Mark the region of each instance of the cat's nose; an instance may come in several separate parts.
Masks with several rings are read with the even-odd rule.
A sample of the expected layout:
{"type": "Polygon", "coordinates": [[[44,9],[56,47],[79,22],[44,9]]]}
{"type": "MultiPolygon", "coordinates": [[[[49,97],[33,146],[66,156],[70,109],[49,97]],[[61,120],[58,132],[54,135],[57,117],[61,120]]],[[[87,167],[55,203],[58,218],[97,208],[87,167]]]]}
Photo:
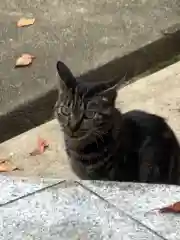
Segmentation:
{"type": "Polygon", "coordinates": [[[69,123],[69,127],[72,132],[76,132],[80,127],[83,120],[82,116],[81,118],[75,121],[70,121],[69,123]]]}
{"type": "Polygon", "coordinates": [[[69,125],[69,130],[72,132],[74,132],[75,127],[73,125],[69,125]]]}
{"type": "Polygon", "coordinates": [[[74,123],[76,124],[69,124],[69,128],[72,133],[77,131],[79,127],[78,124],[74,123]]]}
{"type": "Polygon", "coordinates": [[[74,132],[69,126],[64,129],[65,132],[68,136],[73,137],[74,133],[74,132]]]}

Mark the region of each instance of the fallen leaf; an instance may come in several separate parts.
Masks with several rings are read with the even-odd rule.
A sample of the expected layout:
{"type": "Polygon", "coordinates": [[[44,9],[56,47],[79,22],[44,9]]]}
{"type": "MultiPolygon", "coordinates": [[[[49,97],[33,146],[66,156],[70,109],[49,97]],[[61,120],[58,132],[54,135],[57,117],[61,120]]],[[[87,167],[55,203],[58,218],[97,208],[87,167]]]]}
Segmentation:
{"type": "Polygon", "coordinates": [[[5,163],[7,161],[9,161],[9,159],[5,158],[1,158],[0,160],[0,164],[5,163]]]}
{"type": "Polygon", "coordinates": [[[35,18],[20,18],[18,22],[17,23],[17,27],[23,27],[33,25],[35,21],[35,18]]]}
{"type": "Polygon", "coordinates": [[[24,67],[30,65],[32,62],[34,58],[35,60],[35,56],[31,55],[26,53],[27,54],[23,54],[18,58],[17,58],[16,62],[15,67],[24,67]]]}
{"type": "Polygon", "coordinates": [[[46,140],[42,139],[43,138],[38,138],[37,146],[38,144],[37,148],[36,148],[29,154],[32,156],[40,155],[40,154],[44,153],[44,152],[49,146],[49,145],[46,140]]]}
{"type": "Polygon", "coordinates": [[[175,202],[177,203],[171,204],[171,205],[160,208],[158,208],[151,210],[147,212],[146,213],[146,214],[152,212],[152,211],[156,211],[156,210],[160,213],[180,213],[180,202],[175,202]]]}
{"type": "Polygon", "coordinates": [[[31,153],[30,151],[30,156],[36,156],[41,154],[39,150],[40,149],[34,149],[31,153]]]}
{"type": "Polygon", "coordinates": [[[7,159],[2,159],[4,160],[0,160],[0,172],[9,172],[17,170],[19,170],[19,168],[14,165],[7,159]]]}
{"type": "Polygon", "coordinates": [[[45,149],[49,147],[49,145],[45,139],[39,138],[38,139],[38,148],[42,154],[45,150],[45,149]]]}
{"type": "Polygon", "coordinates": [[[180,202],[177,202],[173,204],[159,209],[159,212],[162,213],[169,213],[167,212],[176,213],[180,213],[180,202]]]}

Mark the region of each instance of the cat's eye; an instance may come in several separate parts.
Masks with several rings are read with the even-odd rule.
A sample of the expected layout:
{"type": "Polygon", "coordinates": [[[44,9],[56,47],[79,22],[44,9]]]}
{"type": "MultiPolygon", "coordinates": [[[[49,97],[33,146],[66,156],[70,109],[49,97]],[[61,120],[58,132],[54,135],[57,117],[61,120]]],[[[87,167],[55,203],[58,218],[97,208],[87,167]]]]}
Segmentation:
{"type": "Polygon", "coordinates": [[[89,119],[93,119],[96,115],[96,112],[92,111],[88,110],[90,111],[86,111],[85,116],[85,117],[89,119]]]}
{"type": "Polygon", "coordinates": [[[70,108],[65,106],[62,106],[60,109],[61,113],[66,116],[69,116],[71,112],[70,108]]]}
{"type": "Polygon", "coordinates": [[[86,110],[85,113],[85,117],[89,119],[91,119],[95,117],[97,113],[97,109],[98,107],[97,102],[89,101],[87,104],[86,110]]]}

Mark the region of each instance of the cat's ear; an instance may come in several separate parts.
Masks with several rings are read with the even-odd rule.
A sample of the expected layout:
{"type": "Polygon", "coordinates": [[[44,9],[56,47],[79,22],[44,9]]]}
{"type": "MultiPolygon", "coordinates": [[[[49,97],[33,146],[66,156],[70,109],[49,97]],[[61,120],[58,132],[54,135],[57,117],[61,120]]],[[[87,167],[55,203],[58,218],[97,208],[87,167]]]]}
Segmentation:
{"type": "Polygon", "coordinates": [[[116,98],[117,94],[116,88],[109,88],[111,89],[107,89],[101,92],[99,95],[103,97],[103,99],[107,99],[107,101],[114,102],[116,98]]]}
{"type": "Polygon", "coordinates": [[[106,83],[104,83],[104,87],[103,90],[104,88],[103,92],[104,94],[107,93],[107,94],[113,92],[117,92],[122,84],[125,80],[126,79],[126,75],[121,79],[120,80],[118,76],[117,78],[117,76],[112,79],[106,83]]]}
{"type": "Polygon", "coordinates": [[[122,80],[118,81],[117,82],[117,78],[115,78],[107,83],[105,85],[104,90],[99,94],[111,101],[114,101],[117,95],[117,92],[122,84],[122,81],[124,81],[125,76],[122,80]]]}
{"type": "Polygon", "coordinates": [[[126,73],[124,77],[120,79],[118,79],[120,78],[116,76],[116,78],[115,76],[112,80],[111,79],[107,85],[108,86],[105,91],[108,91],[106,92],[111,91],[118,91],[120,87],[124,83],[126,79],[127,73],[126,73]]]}
{"type": "Polygon", "coordinates": [[[65,86],[68,89],[75,89],[76,85],[76,78],[75,78],[70,70],[63,62],[59,61],[58,61],[56,65],[58,74],[60,78],[60,86],[64,88],[65,86]]]}

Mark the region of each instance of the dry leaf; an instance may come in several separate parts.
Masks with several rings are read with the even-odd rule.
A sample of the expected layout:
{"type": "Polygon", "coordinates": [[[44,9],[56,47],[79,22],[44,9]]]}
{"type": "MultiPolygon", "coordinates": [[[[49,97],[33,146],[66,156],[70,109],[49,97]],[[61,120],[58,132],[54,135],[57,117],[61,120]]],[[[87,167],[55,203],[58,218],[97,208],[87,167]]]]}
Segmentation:
{"type": "Polygon", "coordinates": [[[49,146],[49,145],[46,140],[42,139],[43,138],[38,138],[38,141],[37,146],[38,144],[37,148],[36,148],[29,154],[32,156],[40,155],[40,154],[44,153],[44,152],[49,146]]]}
{"type": "Polygon", "coordinates": [[[159,212],[162,213],[169,213],[167,212],[176,213],[180,213],[180,202],[177,202],[173,204],[159,209],[159,212]]]}
{"type": "Polygon", "coordinates": [[[40,151],[40,153],[42,153],[46,150],[45,149],[49,147],[49,145],[46,140],[42,139],[43,138],[38,138],[38,148],[40,151]]]}
{"type": "Polygon", "coordinates": [[[23,27],[33,25],[35,21],[35,18],[23,18],[19,19],[19,21],[17,23],[17,27],[23,27]]]}
{"type": "Polygon", "coordinates": [[[19,170],[19,168],[18,168],[14,165],[7,159],[1,161],[0,159],[0,172],[11,172],[12,171],[19,170]]]}
{"type": "Polygon", "coordinates": [[[24,67],[30,65],[35,57],[36,56],[31,55],[26,53],[27,54],[22,54],[16,61],[15,67],[24,67]]]}
{"type": "Polygon", "coordinates": [[[36,156],[41,154],[39,150],[40,149],[34,149],[30,154],[30,156],[36,156]]]}
{"type": "Polygon", "coordinates": [[[151,210],[147,212],[146,213],[146,214],[153,211],[158,210],[159,213],[180,213],[180,202],[177,202],[173,204],[162,208],[158,208],[151,210]]]}

